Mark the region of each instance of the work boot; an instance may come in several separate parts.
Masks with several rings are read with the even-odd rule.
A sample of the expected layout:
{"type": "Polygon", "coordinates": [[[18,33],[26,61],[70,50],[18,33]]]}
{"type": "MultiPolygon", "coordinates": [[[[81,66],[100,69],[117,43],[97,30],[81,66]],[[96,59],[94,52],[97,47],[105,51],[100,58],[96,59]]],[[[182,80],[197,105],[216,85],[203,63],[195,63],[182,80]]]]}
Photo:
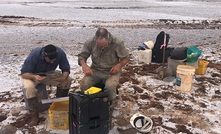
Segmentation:
{"type": "Polygon", "coordinates": [[[30,115],[31,120],[29,124],[30,127],[37,126],[38,125],[39,117],[39,111],[35,111],[29,110],[30,114],[30,115]]]}
{"type": "Polygon", "coordinates": [[[28,103],[29,110],[30,114],[30,120],[31,120],[29,124],[30,127],[38,125],[39,117],[39,111],[37,97],[33,97],[35,98],[27,99],[28,103]]]}
{"type": "Polygon", "coordinates": [[[57,88],[56,94],[56,98],[65,97],[69,96],[68,95],[69,89],[63,89],[57,88]]]}

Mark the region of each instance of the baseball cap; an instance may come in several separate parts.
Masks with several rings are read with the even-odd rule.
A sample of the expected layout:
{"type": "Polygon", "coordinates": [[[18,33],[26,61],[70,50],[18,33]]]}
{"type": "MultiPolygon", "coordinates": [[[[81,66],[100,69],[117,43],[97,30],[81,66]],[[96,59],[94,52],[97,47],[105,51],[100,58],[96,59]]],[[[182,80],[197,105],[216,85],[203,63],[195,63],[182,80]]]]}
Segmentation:
{"type": "Polygon", "coordinates": [[[44,53],[46,57],[47,57],[51,60],[55,59],[57,56],[57,49],[54,45],[50,44],[46,46],[45,46],[43,50],[44,53]]]}

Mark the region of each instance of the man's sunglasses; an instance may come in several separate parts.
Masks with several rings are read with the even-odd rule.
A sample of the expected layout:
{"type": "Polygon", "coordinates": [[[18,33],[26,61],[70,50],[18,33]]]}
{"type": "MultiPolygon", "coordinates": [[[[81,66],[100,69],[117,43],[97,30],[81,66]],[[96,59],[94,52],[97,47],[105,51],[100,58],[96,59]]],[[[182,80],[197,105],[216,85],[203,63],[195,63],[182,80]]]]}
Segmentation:
{"type": "Polygon", "coordinates": [[[43,54],[51,60],[55,59],[57,56],[57,51],[54,52],[50,53],[43,52],[45,53],[43,54]]]}
{"type": "Polygon", "coordinates": [[[50,53],[48,53],[44,52],[45,56],[48,56],[46,57],[51,56],[58,54],[57,53],[57,51],[50,53]]]}

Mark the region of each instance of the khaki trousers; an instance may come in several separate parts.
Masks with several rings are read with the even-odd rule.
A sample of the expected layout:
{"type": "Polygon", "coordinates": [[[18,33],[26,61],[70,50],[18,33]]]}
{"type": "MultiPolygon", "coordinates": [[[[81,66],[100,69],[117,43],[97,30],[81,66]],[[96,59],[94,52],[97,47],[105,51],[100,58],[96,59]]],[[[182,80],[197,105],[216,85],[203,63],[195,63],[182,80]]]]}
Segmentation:
{"type": "MultiPolygon", "coordinates": [[[[71,84],[72,78],[70,77],[68,77],[65,81],[61,83],[56,81],[53,81],[52,79],[60,76],[61,74],[61,72],[56,70],[57,71],[51,71],[46,73],[47,76],[46,76],[45,80],[40,83],[47,85],[56,86],[58,87],[56,88],[63,89],[69,89],[71,84]]],[[[32,80],[26,79],[22,79],[22,82],[24,89],[25,94],[27,99],[31,99],[30,98],[36,97],[37,93],[37,89],[36,88],[37,84],[39,84],[39,82],[36,82],[32,80]]]]}
{"type": "Polygon", "coordinates": [[[80,85],[80,89],[83,91],[87,90],[89,87],[90,89],[90,87],[102,82],[103,83],[105,84],[104,90],[107,92],[108,92],[108,96],[110,100],[114,100],[116,97],[116,89],[119,84],[120,73],[113,75],[112,75],[108,72],[104,71],[101,71],[93,70],[93,75],[85,75],[82,80],[80,85]]]}

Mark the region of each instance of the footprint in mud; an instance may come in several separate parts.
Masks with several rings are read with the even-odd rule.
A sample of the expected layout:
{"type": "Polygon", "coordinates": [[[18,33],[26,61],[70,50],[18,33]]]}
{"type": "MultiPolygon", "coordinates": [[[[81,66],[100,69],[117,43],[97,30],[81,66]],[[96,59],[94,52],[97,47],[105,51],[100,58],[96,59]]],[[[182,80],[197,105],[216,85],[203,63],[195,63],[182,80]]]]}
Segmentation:
{"type": "Polygon", "coordinates": [[[143,93],[144,89],[143,89],[138,86],[134,85],[132,86],[134,89],[135,93],[143,93]]]}
{"type": "Polygon", "coordinates": [[[179,100],[183,100],[184,98],[180,95],[182,94],[177,94],[173,92],[169,91],[165,91],[160,93],[155,93],[156,99],[159,100],[163,99],[168,100],[168,98],[174,98],[179,100]]]}
{"type": "Polygon", "coordinates": [[[149,105],[148,104],[147,109],[154,108],[155,108],[159,110],[164,111],[164,107],[160,102],[156,101],[151,101],[149,105]]]}
{"type": "Polygon", "coordinates": [[[191,131],[187,129],[186,126],[182,125],[176,125],[176,133],[180,133],[180,132],[188,134],[192,134],[192,132],[189,132],[191,131]]]}
{"type": "Polygon", "coordinates": [[[0,115],[0,122],[5,121],[3,120],[7,119],[7,116],[5,115],[0,115]]]}
{"type": "Polygon", "coordinates": [[[191,113],[193,112],[192,106],[184,104],[178,104],[173,107],[176,111],[177,110],[182,111],[184,113],[188,113],[186,114],[191,113]]]}
{"type": "Polygon", "coordinates": [[[132,100],[131,95],[129,96],[122,95],[121,98],[123,101],[133,101],[133,98],[132,100]]]}
{"type": "Polygon", "coordinates": [[[19,118],[13,123],[12,124],[12,125],[18,128],[24,127],[25,125],[25,123],[26,125],[28,121],[29,123],[28,118],[30,116],[23,116],[19,118]]]}

